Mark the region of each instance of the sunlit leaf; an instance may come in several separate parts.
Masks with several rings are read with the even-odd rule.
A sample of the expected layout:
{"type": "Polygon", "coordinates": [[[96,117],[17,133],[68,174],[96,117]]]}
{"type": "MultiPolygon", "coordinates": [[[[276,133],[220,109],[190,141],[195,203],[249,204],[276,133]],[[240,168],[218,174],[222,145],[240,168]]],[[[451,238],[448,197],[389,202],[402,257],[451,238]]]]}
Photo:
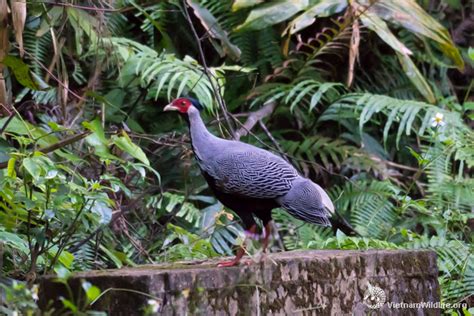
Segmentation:
{"type": "Polygon", "coordinates": [[[15,166],[16,158],[11,158],[8,160],[7,169],[7,176],[11,178],[17,177],[16,176],[15,166]]]}
{"type": "Polygon", "coordinates": [[[413,62],[409,56],[402,54],[397,52],[397,55],[405,73],[418,90],[425,98],[429,103],[435,103],[436,99],[432,90],[425,78],[413,62]]]}
{"type": "Polygon", "coordinates": [[[413,0],[382,0],[373,2],[369,0],[361,0],[357,2],[369,8],[367,13],[371,13],[389,22],[403,27],[419,36],[428,38],[438,43],[440,49],[444,54],[450,58],[459,69],[463,69],[464,62],[461,55],[452,40],[447,29],[445,28],[425,11],[413,0]]]}
{"type": "Polygon", "coordinates": [[[59,265],[55,267],[54,270],[58,279],[62,280],[60,281],[65,281],[70,278],[72,274],[68,269],[61,265],[59,265]]]}
{"type": "Polygon", "coordinates": [[[306,8],[309,4],[308,0],[278,0],[263,4],[252,10],[244,23],[238,26],[236,30],[260,30],[284,21],[290,18],[300,11],[306,8]]]}
{"type": "Polygon", "coordinates": [[[378,16],[368,11],[367,11],[360,16],[360,17],[364,25],[373,31],[377,33],[380,38],[395,50],[404,55],[411,55],[412,53],[410,49],[409,49],[399,40],[395,36],[390,30],[385,22],[378,16]]]}
{"type": "Polygon", "coordinates": [[[41,165],[36,157],[30,157],[32,158],[27,158],[23,159],[23,164],[22,164],[26,171],[36,180],[38,180],[42,173],[43,169],[41,165]]]}
{"type": "Polygon", "coordinates": [[[29,252],[28,244],[25,237],[24,241],[18,234],[14,234],[9,232],[3,231],[0,230],[0,242],[4,243],[20,251],[24,254],[28,254],[29,252]]]}
{"type": "Polygon", "coordinates": [[[211,12],[196,2],[191,0],[187,0],[187,2],[193,9],[195,15],[200,19],[201,23],[211,37],[220,40],[222,46],[225,53],[232,59],[237,60],[240,58],[241,52],[239,48],[231,43],[228,37],[227,33],[220,25],[217,19],[213,16],[211,12]]]}
{"type": "Polygon", "coordinates": [[[115,136],[112,138],[112,142],[118,147],[124,151],[137,159],[146,165],[150,165],[149,161],[146,155],[141,148],[132,142],[128,135],[124,132],[122,132],[122,136],[119,137],[115,136]]]}
{"type": "Polygon", "coordinates": [[[474,61],[474,49],[473,47],[469,47],[468,51],[468,55],[471,60],[474,61]]]}
{"type": "Polygon", "coordinates": [[[77,313],[78,309],[76,305],[71,301],[63,297],[60,297],[60,299],[64,307],[72,311],[73,313],[77,313]]]}
{"type": "Polygon", "coordinates": [[[89,302],[91,302],[95,300],[96,298],[100,296],[101,292],[101,290],[97,287],[93,285],[90,282],[86,281],[82,281],[82,287],[86,293],[87,298],[89,302]]]}
{"type": "Polygon", "coordinates": [[[252,7],[264,2],[264,0],[234,0],[232,7],[232,11],[237,11],[241,9],[252,7]]]}
{"type": "Polygon", "coordinates": [[[331,16],[340,12],[346,8],[348,3],[348,0],[320,0],[315,5],[311,6],[303,13],[290,22],[289,29],[290,34],[294,34],[314,23],[317,17],[326,17],[331,16]]]}
{"type": "Polygon", "coordinates": [[[0,62],[1,63],[9,67],[12,71],[15,77],[21,85],[22,85],[33,90],[41,90],[37,83],[33,78],[30,71],[29,66],[23,62],[20,58],[14,56],[8,55],[0,62]]]}

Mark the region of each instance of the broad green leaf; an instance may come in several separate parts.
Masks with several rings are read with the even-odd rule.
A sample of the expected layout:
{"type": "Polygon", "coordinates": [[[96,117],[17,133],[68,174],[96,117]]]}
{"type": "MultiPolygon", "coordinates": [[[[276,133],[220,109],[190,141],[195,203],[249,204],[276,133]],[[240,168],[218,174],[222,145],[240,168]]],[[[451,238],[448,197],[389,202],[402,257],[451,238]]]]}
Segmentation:
{"type": "Polygon", "coordinates": [[[60,263],[61,263],[67,268],[71,268],[74,260],[74,255],[69,252],[65,250],[63,250],[58,258],[60,263]]]}
{"type": "Polygon", "coordinates": [[[264,2],[264,0],[235,0],[233,3],[232,7],[232,11],[237,11],[241,9],[247,8],[255,6],[264,2]]]}
{"type": "Polygon", "coordinates": [[[55,267],[54,270],[56,274],[58,279],[63,282],[64,281],[65,281],[71,277],[72,273],[65,267],[61,265],[59,265],[55,267]]]}
{"type": "Polygon", "coordinates": [[[469,47],[468,50],[468,55],[471,60],[474,61],[474,49],[473,47],[469,47]]]}
{"type": "Polygon", "coordinates": [[[263,4],[252,10],[245,22],[237,27],[236,30],[260,30],[287,20],[300,11],[305,9],[309,4],[308,0],[278,0],[263,4]]]}
{"type": "MultiPolygon", "coordinates": [[[[58,142],[58,138],[48,133],[42,129],[27,122],[18,118],[16,115],[9,123],[6,128],[5,131],[12,133],[16,135],[21,135],[30,137],[31,135],[32,140],[37,140],[37,144],[41,146],[48,146],[58,142]]],[[[0,119],[0,126],[4,126],[5,122],[10,118],[6,117],[0,119]]]]}
{"type": "Polygon", "coordinates": [[[290,22],[290,24],[287,30],[290,34],[294,34],[314,23],[317,17],[327,17],[336,14],[340,12],[346,8],[348,4],[348,0],[320,0],[314,5],[310,7],[303,13],[290,22]]]}
{"type": "Polygon", "coordinates": [[[196,2],[191,0],[187,0],[188,4],[193,8],[195,15],[200,19],[201,23],[211,37],[220,40],[222,46],[225,54],[236,61],[240,58],[241,52],[239,48],[231,43],[228,37],[227,33],[220,25],[217,19],[213,16],[211,12],[196,2]]]}
{"type": "Polygon", "coordinates": [[[7,169],[7,176],[11,178],[15,178],[16,176],[15,166],[16,158],[11,158],[8,160],[7,169]]]}
{"type": "Polygon", "coordinates": [[[84,10],[68,7],[66,10],[69,18],[68,20],[71,24],[75,30],[76,42],[76,47],[78,54],[82,54],[83,44],[82,46],[83,41],[82,34],[85,33],[89,38],[92,44],[97,44],[98,40],[97,32],[95,30],[98,26],[97,24],[98,20],[89,14],[84,10]]]}
{"type": "Polygon", "coordinates": [[[464,111],[474,110],[474,102],[464,102],[463,105],[464,111]]]}
{"type": "Polygon", "coordinates": [[[99,141],[103,144],[107,144],[108,142],[107,138],[105,137],[105,133],[103,129],[102,125],[99,119],[97,118],[90,122],[83,122],[82,125],[94,133],[99,141]]]}
{"type": "Polygon", "coordinates": [[[429,102],[433,104],[436,100],[431,88],[424,77],[420,72],[409,56],[413,53],[401,42],[395,37],[383,20],[373,13],[367,11],[360,16],[360,18],[365,26],[377,33],[378,36],[396,51],[397,55],[405,73],[418,90],[425,98],[429,102]]]}
{"type": "Polygon", "coordinates": [[[101,293],[101,290],[97,287],[91,284],[91,283],[87,281],[83,281],[82,283],[82,287],[86,293],[89,303],[90,302],[94,301],[101,293]]]}
{"type": "Polygon", "coordinates": [[[14,149],[8,142],[6,139],[0,137],[0,162],[4,162],[9,160],[11,158],[10,155],[11,152],[15,150],[14,149]]]}
{"type": "Polygon", "coordinates": [[[41,90],[37,83],[33,78],[30,72],[29,66],[23,62],[23,60],[19,58],[14,56],[8,55],[0,62],[10,68],[18,82],[22,85],[33,90],[41,90]]]}
{"type": "Polygon", "coordinates": [[[95,213],[95,214],[99,215],[100,218],[99,223],[102,224],[108,224],[110,221],[112,217],[112,210],[105,202],[101,201],[94,201],[90,200],[88,204],[92,204],[91,212],[95,213]]]}
{"type": "Polygon", "coordinates": [[[143,163],[148,166],[150,165],[149,161],[146,155],[141,148],[132,142],[128,135],[124,132],[122,132],[122,136],[119,137],[115,136],[112,138],[112,142],[118,147],[125,152],[129,154],[143,163]]]}
{"type": "Polygon", "coordinates": [[[108,147],[110,141],[106,137],[100,121],[98,118],[97,118],[90,122],[83,122],[82,125],[86,128],[93,132],[93,133],[85,138],[85,139],[90,146],[94,147],[96,155],[105,160],[110,159],[116,159],[118,158],[111,154],[108,147]]]}
{"type": "Polygon", "coordinates": [[[48,32],[50,31],[51,27],[55,26],[55,24],[59,21],[61,16],[64,14],[64,10],[65,8],[61,6],[52,6],[52,8],[47,12],[49,19],[44,18],[41,22],[39,29],[37,30],[35,35],[39,38],[43,36],[48,32]]]}
{"type": "Polygon", "coordinates": [[[38,180],[40,177],[43,171],[42,165],[41,165],[36,157],[29,157],[24,159],[23,160],[23,164],[22,164],[25,169],[33,178],[33,179],[38,180]]]}
{"type": "Polygon", "coordinates": [[[24,254],[29,254],[29,250],[27,241],[20,238],[18,234],[14,234],[9,232],[1,231],[0,232],[0,241],[20,251],[24,254]]]}
{"type": "Polygon", "coordinates": [[[362,0],[358,2],[369,8],[367,12],[376,15],[382,19],[403,27],[420,36],[428,38],[437,42],[442,52],[452,60],[459,69],[463,69],[464,65],[462,57],[452,40],[447,29],[445,28],[418,5],[415,0],[382,0],[373,2],[369,0],[362,0]]]}
{"type": "Polygon", "coordinates": [[[373,31],[376,32],[379,37],[396,51],[404,55],[410,55],[413,53],[401,42],[400,42],[390,30],[385,22],[378,16],[366,10],[360,17],[364,25],[373,31]]]}
{"type": "Polygon", "coordinates": [[[418,90],[425,98],[428,102],[433,104],[437,101],[430,86],[426,80],[409,56],[402,54],[397,52],[397,55],[405,73],[418,90]]]}
{"type": "MultiPolygon", "coordinates": [[[[58,258],[59,262],[61,263],[63,267],[67,269],[71,269],[72,265],[73,262],[75,258],[73,254],[65,250],[62,250],[58,258]]],[[[49,256],[54,257],[56,256],[59,249],[58,246],[54,246],[48,250],[48,252],[49,256]]]]}
{"type": "Polygon", "coordinates": [[[102,245],[102,244],[98,247],[100,247],[101,251],[103,251],[115,264],[117,268],[121,268],[123,267],[123,263],[121,263],[126,261],[122,261],[118,256],[116,256],[117,251],[111,250],[110,250],[102,245]]]}
{"type": "Polygon", "coordinates": [[[64,307],[70,310],[75,314],[78,312],[78,309],[74,303],[67,299],[63,297],[60,297],[60,299],[64,307]]]}

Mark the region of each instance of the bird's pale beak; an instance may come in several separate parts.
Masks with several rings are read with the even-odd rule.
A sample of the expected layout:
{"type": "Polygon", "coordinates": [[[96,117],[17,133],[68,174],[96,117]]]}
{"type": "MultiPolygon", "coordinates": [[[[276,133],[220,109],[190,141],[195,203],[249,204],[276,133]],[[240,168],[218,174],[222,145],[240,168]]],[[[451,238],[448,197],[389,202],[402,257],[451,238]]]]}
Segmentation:
{"type": "Polygon", "coordinates": [[[177,107],[170,103],[171,104],[166,105],[163,110],[164,111],[177,111],[178,109],[177,107]]]}

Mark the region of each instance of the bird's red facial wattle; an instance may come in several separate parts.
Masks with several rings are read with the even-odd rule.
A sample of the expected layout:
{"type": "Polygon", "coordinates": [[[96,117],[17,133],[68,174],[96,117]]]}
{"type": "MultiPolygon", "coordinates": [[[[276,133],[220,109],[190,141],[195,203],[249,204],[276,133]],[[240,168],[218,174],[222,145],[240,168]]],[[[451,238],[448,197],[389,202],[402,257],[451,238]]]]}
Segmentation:
{"type": "Polygon", "coordinates": [[[166,111],[177,111],[183,114],[187,113],[192,103],[189,99],[185,98],[178,98],[173,101],[169,104],[165,106],[163,110],[166,111]]]}

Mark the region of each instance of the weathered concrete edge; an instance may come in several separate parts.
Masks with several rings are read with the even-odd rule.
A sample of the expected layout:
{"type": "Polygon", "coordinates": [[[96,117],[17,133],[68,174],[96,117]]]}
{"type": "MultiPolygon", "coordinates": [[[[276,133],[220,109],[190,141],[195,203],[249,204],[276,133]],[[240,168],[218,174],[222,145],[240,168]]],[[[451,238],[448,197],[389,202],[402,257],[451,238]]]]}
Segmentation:
{"type": "MultiPolygon", "coordinates": [[[[322,262],[354,256],[359,257],[364,257],[374,255],[396,254],[408,256],[410,257],[415,254],[428,254],[434,257],[435,261],[430,263],[436,265],[436,253],[430,249],[408,250],[383,250],[376,249],[372,250],[302,250],[282,252],[269,254],[265,260],[261,262],[255,262],[249,266],[243,265],[225,268],[217,267],[218,262],[225,258],[202,260],[177,261],[172,263],[146,264],[135,267],[126,267],[119,269],[109,269],[78,272],[74,273],[70,278],[85,278],[89,279],[104,276],[114,276],[124,277],[131,276],[138,277],[142,275],[147,276],[151,274],[178,273],[184,273],[189,270],[197,271],[198,270],[206,271],[211,270],[218,271],[225,271],[239,269],[251,270],[266,264],[272,264],[272,260],[278,263],[286,263],[290,262],[296,258],[300,261],[317,261],[322,262]]],[[[427,269],[418,270],[407,275],[406,271],[401,271],[398,275],[409,276],[428,275],[427,269]]],[[[56,275],[45,275],[40,278],[46,280],[56,279],[56,275]]],[[[438,273],[432,272],[432,276],[438,273]]],[[[248,256],[243,259],[250,259],[248,256]]]]}

